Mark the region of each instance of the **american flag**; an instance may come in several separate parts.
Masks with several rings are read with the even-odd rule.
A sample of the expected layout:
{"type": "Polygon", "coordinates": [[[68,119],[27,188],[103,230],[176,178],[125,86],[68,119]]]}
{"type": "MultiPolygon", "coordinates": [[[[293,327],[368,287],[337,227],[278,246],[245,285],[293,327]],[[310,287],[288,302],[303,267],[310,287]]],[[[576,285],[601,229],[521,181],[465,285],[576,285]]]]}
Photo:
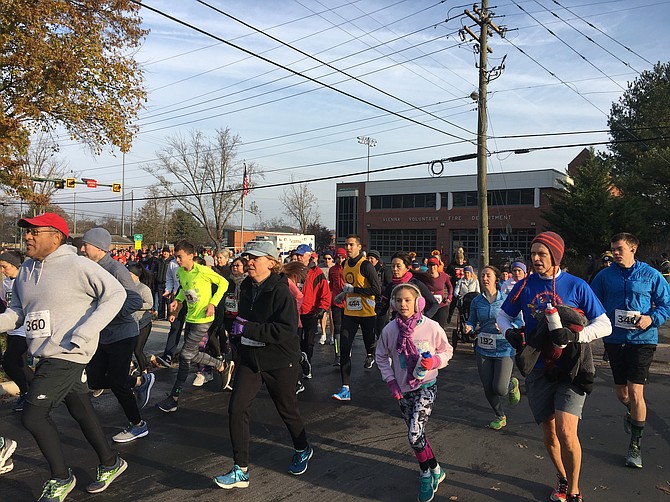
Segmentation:
{"type": "Polygon", "coordinates": [[[243,196],[248,196],[249,194],[249,181],[246,168],[246,164],[244,168],[243,185],[243,196]]]}

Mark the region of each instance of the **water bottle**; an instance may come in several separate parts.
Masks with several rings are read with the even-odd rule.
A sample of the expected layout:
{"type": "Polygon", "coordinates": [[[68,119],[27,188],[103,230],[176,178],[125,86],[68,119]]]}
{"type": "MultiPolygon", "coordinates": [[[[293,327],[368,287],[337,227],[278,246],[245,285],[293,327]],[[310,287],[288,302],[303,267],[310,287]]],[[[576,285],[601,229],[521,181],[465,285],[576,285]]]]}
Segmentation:
{"type": "Polygon", "coordinates": [[[431,358],[431,352],[427,351],[422,353],[414,369],[413,375],[415,379],[419,380],[423,380],[425,378],[427,371],[421,364],[421,358],[431,358]]]}
{"type": "MultiPolygon", "coordinates": [[[[547,321],[549,332],[562,327],[560,316],[556,307],[552,306],[552,304],[548,303],[545,309],[545,314],[547,321]]],[[[562,349],[567,346],[560,346],[553,344],[556,349],[562,349]]]]}

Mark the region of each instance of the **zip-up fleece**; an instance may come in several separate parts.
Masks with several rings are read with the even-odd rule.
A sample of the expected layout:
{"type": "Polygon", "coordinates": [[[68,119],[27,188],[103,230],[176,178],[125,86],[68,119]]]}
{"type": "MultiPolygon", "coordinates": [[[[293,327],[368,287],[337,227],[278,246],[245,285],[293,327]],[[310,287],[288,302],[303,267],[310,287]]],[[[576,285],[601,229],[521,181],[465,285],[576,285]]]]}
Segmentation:
{"type": "Polygon", "coordinates": [[[7,311],[0,316],[0,332],[22,325],[31,324],[26,329],[28,352],[37,357],[63,359],[80,364],[87,364],[97,349],[100,331],[113,319],[122,306],[126,298],[125,290],[115,278],[90,259],[77,255],[74,246],[62,245],[42,261],[27,259],[20,268],[14,285],[14,293],[7,311]]]}
{"type": "Polygon", "coordinates": [[[297,335],[298,317],[296,302],[289,289],[287,278],[283,275],[272,273],[260,286],[255,298],[253,294],[253,280],[248,276],[240,285],[239,308],[239,316],[247,320],[242,337],[266,344],[258,347],[240,344],[239,348],[240,362],[257,372],[266,371],[293,366],[296,367],[300,358],[299,339],[297,335]]]}

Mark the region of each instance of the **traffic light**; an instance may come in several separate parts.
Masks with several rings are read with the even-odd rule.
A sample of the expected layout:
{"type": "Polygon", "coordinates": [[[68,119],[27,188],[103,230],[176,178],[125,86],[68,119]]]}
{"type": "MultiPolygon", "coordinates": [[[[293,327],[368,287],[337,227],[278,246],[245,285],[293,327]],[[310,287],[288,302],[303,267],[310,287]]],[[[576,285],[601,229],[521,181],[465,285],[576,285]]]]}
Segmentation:
{"type": "Polygon", "coordinates": [[[61,179],[59,180],[54,180],[54,187],[57,189],[64,189],[65,185],[65,180],[61,179]]]}
{"type": "Polygon", "coordinates": [[[65,182],[65,186],[68,188],[73,189],[76,187],[76,179],[74,178],[66,178],[65,182]]]}
{"type": "Polygon", "coordinates": [[[117,183],[113,183],[112,186],[112,192],[117,192],[115,193],[121,192],[121,184],[117,183]]]}

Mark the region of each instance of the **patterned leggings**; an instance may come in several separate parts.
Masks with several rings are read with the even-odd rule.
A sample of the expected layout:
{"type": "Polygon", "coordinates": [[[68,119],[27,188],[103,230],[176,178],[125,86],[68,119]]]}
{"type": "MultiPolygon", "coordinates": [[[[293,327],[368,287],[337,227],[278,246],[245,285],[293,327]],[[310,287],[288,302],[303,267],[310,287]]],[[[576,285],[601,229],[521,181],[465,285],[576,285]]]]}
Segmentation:
{"type": "Polygon", "coordinates": [[[404,394],[402,399],[399,400],[401,413],[408,427],[408,439],[411,447],[417,452],[421,452],[426,448],[427,442],[425,434],[425,425],[432,412],[433,404],[436,397],[437,389],[437,381],[427,388],[421,388],[404,394]]]}

